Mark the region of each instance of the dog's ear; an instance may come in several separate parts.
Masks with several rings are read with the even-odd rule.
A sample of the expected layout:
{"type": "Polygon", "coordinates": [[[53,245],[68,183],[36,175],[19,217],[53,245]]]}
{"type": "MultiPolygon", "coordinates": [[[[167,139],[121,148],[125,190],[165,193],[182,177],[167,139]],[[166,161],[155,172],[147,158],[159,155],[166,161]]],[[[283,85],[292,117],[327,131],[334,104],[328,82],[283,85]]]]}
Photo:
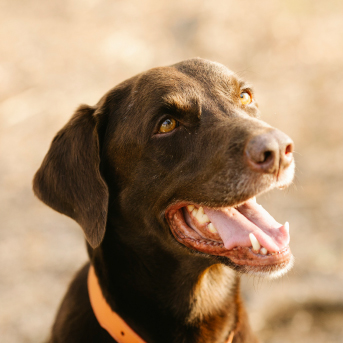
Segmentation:
{"type": "Polygon", "coordinates": [[[77,221],[83,229],[87,240],[94,249],[102,242],[105,232],[109,196],[107,186],[100,173],[100,158],[99,151],[98,122],[94,115],[95,109],[82,104],[78,109],[67,124],[57,133],[51,144],[50,148],[33,180],[33,190],[37,197],[53,209],[70,217],[77,221]]]}

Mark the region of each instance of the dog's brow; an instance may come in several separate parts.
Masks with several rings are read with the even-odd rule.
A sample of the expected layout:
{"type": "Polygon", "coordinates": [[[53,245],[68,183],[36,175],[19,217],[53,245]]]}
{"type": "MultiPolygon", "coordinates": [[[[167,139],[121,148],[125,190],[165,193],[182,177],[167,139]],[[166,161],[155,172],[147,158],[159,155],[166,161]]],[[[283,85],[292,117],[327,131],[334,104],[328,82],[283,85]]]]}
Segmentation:
{"type": "Polygon", "coordinates": [[[192,94],[187,96],[186,94],[180,93],[171,93],[164,96],[163,95],[163,100],[165,104],[169,107],[171,107],[178,111],[185,112],[190,111],[194,111],[194,109],[198,108],[198,100],[196,96],[192,94]]]}
{"type": "Polygon", "coordinates": [[[239,80],[239,85],[241,89],[247,89],[252,90],[252,85],[249,83],[245,81],[241,80],[239,80]]]}

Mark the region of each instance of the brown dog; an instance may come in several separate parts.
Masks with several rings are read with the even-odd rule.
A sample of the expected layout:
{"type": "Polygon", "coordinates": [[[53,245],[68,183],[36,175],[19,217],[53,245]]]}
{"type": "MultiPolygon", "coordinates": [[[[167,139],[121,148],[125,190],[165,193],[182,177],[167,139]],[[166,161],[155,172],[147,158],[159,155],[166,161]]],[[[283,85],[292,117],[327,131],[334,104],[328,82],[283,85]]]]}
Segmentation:
{"type": "MultiPolygon", "coordinates": [[[[58,132],[34,180],[34,192],[47,205],[77,221],[85,232],[90,261],[76,276],[63,301],[52,331],[51,343],[83,342],[120,342],[94,314],[87,288],[87,279],[91,263],[94,269],[109,311],[115,311],[140,339],[148,343],[192,343],[257,342],[251,332],[239,294],[239,273],[279,276],[292,266],[292,256],[288,246],[289,241],[288,226],[279,224],[257,203],[255,196],[274,187],[282,188],[291,183],[294,174],[293,143],[289,137],[261,121],[252,89],[224,66],[201,59],[192,59],[167,67],[151,69],[120,84],[105,95],[95,107],[81,106],[62,130],[58,132]]],[[[120,331],[124,341],[126,332],[120,331]]]]}

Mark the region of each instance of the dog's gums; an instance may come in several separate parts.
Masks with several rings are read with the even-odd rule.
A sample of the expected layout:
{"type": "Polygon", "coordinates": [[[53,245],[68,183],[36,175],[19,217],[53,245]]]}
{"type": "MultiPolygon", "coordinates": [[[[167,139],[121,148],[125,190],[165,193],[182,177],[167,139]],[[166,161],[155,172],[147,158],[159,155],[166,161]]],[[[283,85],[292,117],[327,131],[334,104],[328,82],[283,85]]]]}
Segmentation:
{"type": "Polygon", "coordinates": [[[292,255],[289,248],[289,225],[287,221],[283,226],[276,222],[273,217],[256,202],[256,198],[252,198],[237,207],[229,207],[213,208],[191,204],[179,203],[170,207],[166,212],[166,216],[173,234],[178,241],[189,248],[204,253],[221,256],[225,256],[238,266],[249,266],[250,272],[263,272],[267,269],[273,272],[286,268],[292,262],[292,255]]]}

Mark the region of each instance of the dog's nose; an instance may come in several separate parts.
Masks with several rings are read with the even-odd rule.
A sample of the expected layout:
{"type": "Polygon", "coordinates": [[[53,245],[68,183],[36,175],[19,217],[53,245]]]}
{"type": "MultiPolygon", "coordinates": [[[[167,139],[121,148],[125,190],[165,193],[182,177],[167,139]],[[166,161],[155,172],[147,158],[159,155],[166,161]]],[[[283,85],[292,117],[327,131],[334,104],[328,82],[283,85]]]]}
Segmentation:
{"type": "Polygon", "coordinates": [[[264,173],[279,173],[290,165],[293,160],[293,152],[294,144],[290,137],[279,130],[275,129],[252,137],[248,142],[245,149],[245,153],[249,166],[252,170],[264,173]]]}

